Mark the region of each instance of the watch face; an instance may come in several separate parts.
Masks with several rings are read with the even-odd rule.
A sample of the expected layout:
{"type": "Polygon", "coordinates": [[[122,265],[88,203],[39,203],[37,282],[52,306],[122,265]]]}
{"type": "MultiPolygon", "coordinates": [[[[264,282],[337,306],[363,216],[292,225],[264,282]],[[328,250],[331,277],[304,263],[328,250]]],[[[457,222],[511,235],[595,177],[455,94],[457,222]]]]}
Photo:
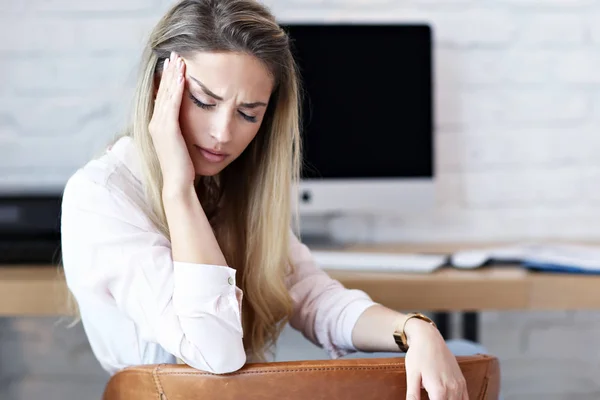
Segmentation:
{"type": "Polygon", "coordinates": [[[402,339],[402,335],[396,332],[394,334],[393,333],[394,339],[399,348],[402,352],[406,352],[407,351],[407,347],[403,340],[402,339]]]}

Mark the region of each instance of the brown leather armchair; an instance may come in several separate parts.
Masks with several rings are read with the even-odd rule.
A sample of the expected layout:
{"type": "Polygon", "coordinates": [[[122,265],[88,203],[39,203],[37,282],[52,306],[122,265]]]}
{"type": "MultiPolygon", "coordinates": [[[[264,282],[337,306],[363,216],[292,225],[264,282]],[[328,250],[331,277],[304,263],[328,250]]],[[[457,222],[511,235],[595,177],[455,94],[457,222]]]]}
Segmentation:
{"type": "MultiPolygon", "coordinates": [[[[144,399],[163,400],[212,399],[227,400],[253,399],[268,400],[322,400],[328,399],[363,400],[367,399],[388,400],[402,400],[406,398],[406,379],[404,358],[393,358],[346,359],[248,364],[238,371],[228,374],[216,375],[197,370],[185,365],[152,365],[127,368],[112,377],[106,387],[103,400],[140,400],[144,399]]],[[[485,355],[456,357],[468,384],[469,400],[497,400],[499,395],[500,375],[498,359],[485,355]]],[[[421,396],[422,400],[429,399],[423,389],[421,396]]]]}

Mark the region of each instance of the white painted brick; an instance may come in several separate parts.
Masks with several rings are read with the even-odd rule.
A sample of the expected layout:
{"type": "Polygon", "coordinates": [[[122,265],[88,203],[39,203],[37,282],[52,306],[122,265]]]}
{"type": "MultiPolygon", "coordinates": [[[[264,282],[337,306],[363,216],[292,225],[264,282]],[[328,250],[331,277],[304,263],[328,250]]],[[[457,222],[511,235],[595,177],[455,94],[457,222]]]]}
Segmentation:
{"type": "Polygon", "coordinates": [[[393,0],[328,0],[328,3],[331,4],[342,6],[346,9],[356,7],[368,7],[375,6],[385,8],[393,7],[393,0]]]}
{"type": "Polygon", "coordinates": [[[600,203],[600,167],[595,166],[593,167],[589,167],[582,171],[583,182],[584,182],[582,190],[583,201],[582,203],[590,207],[598,206],[600,203]]]}
{"type": "Polygon", "coordinates": [[[580,9],[583,11],[592,6],[597,6],[596,0],[499,0],[499,2],[504,3],[508,6],[511,6],[516,8],[520,7],[524,8],[535,9],[556,8],[560,10],[563,9],[580,9]]]}
{"type": "Polygon", "coordinates": [[[592,94],[593,99],[593,102],[591,116],[591,121],[593,124],[594,128],[596,128],[595,132],[598,132],[597,127],[598,129],[598,125],[600,122],[600,91],[595,90],[593,96],[592,94]]]}
{"type": "Polygon", "coordinates": [[[32,18],[21,18],[18,20],[2,20],[0,24],[0,37],[6,38],[0,41],[0,51],[29,52],[33,54],[38,54],[41,52],[58,52],[70,49],[77,48],[77,36],[72,25],[60,20],[34,19],[32,18]]]}
{"type": "Polygon", "coordinates": [[[588,14],[587,22],[587,26],[590,32],[590,36],[593,43],[596,44],[600,43],[600,12],[596,12],[588,14]]]}
{"type": "Polygon", "coordinates": [[[502,81],[502,85],[512,84],[516,85],[525,84],[538,84],[543,87],[555,80],[555,73],[553,68],[556,64],[556,61],[561,59],[565,56],[561,52],[535,48],[527,50],[507,50],[498,61],[504,72],[502,81]]]}
{"type": "Polygon", "coordinates": [[[522,24],[517,40],[518,46],[571,46],[581,44],[584,42],[587,36],[587,30],[584,13],[575,14],[553,13],[547,14],[536,14],[531,16],[526,23],[522,24]]]}
{"type": "Polygon", "coordinates": [[[22,58],[14,58],[3,68],[3,72],[0,78],[0,94],[21,95],[33,95],[39,98],[43,95],[49,95],[50,101],[56,94],[63,96],[67,93],[88,93],[92,90],[104,92],[118,90],[125,85],[133,87],[138,68],[137,57],[117,56],[84,57],[80,56],[66,56],[64,57],[47,57],[43,59],[44,67],[40,69],[40,59],[28,57],[22,58]]]}
{"type": "MultiPolygon", "coordinates": [[[[542,81],[549,75],[542,70],[526,73],[532,69],[522,68],[523,57],[527,57],[523,52],[517,53],[495,49],[470,49],[466,50],[453,48],[439,48],[435,54],[436,61],[435,65],[437,86],[438,90],[451,92],[465,86],[476,85],[487,85],[504,83],[513,77],[511,67],[518,63],[515,69],[521,69],[525,72],[526,76],[523,80],[527,82],[537,82],[542,81]]],[[[548,69],[545,60],[539,60],[536,64],[548,69]]],[[[522,74],[516,73],[515,75],[520,78],[522,74]]]]}
{"type": "Polygon", "coordinates": [[[280,1],[276,0],[272,0],[270,1],[266,1],[262,3],[272,8],[273,3],[279,3],[290,6],[297,6],[301,7],[310,8],[315,7],[320,9],[328,6],[328,0],[289,0],[285,2],[280,1]]]}
{"type": "Polygon", "coordinates": [[[74,172],[76,168],[81,167],[93,157],[97,156],[117,134],[116,124],[114,130],[106,130],[104,125],[92,122],[84,128],[70,135],[66,135],[62,132],[46,132],[42,135],[31,135],[26,138],[13,136],[5,138],[0,138],[0,146],[3,154],[0,158],[0,185],[21,182],[31,184],[35,182],[36,178],[46,180],[55,184],[57,179],[61,188],[60,181],[74,172]],[[68,154],[68,157],[57,157],[58,154],[68,154]],[[39,171],[33,175],[32,171],[39,171]]]}
{"type": "Polygon", "coordinates": [[[54,195],[62,193],[62,188],[69,177],[75,172],[76,168],[74,167],[66,169],[52,168],[47,167],[43,171],[38,168],[26,169],[21,169],[11,168],[10,170],[0,169],[0,188],[2,188],[2,193],[13,193],[17,194],[22,193],[24,194],[29,193],[37,194],[42,193],[50,193],[54,195]]]}
{"type": "Polygon", "coordinates": [[[572,89],[563,91],[543,90],[529,90],[513,91],[502,93],[498,93],[502,100],[503,111],[502,119],[505,121],[518,123],[539,122],[568,122],[570,123],[582,121],[587,115],[589,110],[589,99],[586,93],[576,91],[572,89]]]}
{"type": "Polygon", "coordinates": [[[0,17],[11,15],[9,16],[22,16],[28,13],[32,5],[30,2],[24,1],[4,1],[0,3],[0,17]]]}
{"type": "Polygon", "coordinates": [[[436,117],[436,125],[441,129],[453,129],[451,128],[463,129],[474,126],[474,127],[496,125],[500,122],[499,117],[501,110],[501,105],[496,97],[494,97],[489,89],[479,89],[477,90],[461,91],[455,90],[444,92],[440,91],[436,93],[435,111],[436,117]]]}
{"type": "MultiPolygon", "coordinates": [[[[52,146],[52,142],[63,145],[62,141],[66,138],[72,138],[76,136],[91,138],[84,133],[91,131],[95,134],[115,126],[117,120],[122,116],[122,111],[115,109],[119,104],[116,98],[112,99],[107,96],[85,95],[81,96],[52,97],[48,98],[22,97],[0,97],[0,109],[2,113],[10,115],[10,120],[4,122],[18,132],[17,136],[4,140],[3,147],[12,145],[18,148],[21,143],[27,147],[35,146],[34,140],[40,140],[40,147],[48,145],[52,146]]],[[[22,165],[22,160],[14,159],[15,164],[5,159],[0,161],[0,167],[13,165],[18,167],[22,165]]]]}
{"type": "Polygon", "coordinates": [[[600,241],[600,221],[598,205],[583,208],[583,206],[577,203],[552,207],[540,201],[534,209],[526,203],[521,205],[517,202],[484,206],[478,209],[472,206],[460,209],[452,208],[422,215],[398,217],[394,216],[378,219],[375,223],[374,241],[391,242],[395,241],[406,242],[475,242],[495,242],[548,239],[571,240],[593,240],[600,241]]]}
{"type": "MultiPolygon", "coordinates": [[[[577,51],[560,50],[547,48],[529,48],[517,47],[508,49],[487,49],[483,48],[465,49],[445,48],[437,49],[436,56],[436,71],[437,87],[443,91],[452,91],[462,87],[469,87],[487,85],[500,85],[504,87],[518,87],[523,84],[536,84],[542,87],[551,82],[586,82],[586,77],[590,75],[590,67],[578,65],[577,61],[581,58],[594,58],[593,53],[581,51],[582,55],[578,56],[577,51]]],[[[598,78],[594,77],[589,81],[594,82],[598,78]]]]}
{"type": "Polygon", "coordinates": [[[454,243],[462,241],[467,242],[483,242],[525,239],[530,236],[527,224],[527,215],[504,213],[499,209],[477,210],[471,209],[467,210],[459,207],[448,207],[430,213],[413,215],[402,214],[402,210],[398,211],[400,216],[395,215],[376,219],[373,240],[376,242],[437,243],[449,242],[454,243]]]}
{"type": "Polygon", "coordinates": [[[141,53],[143,44],[152,27],[157,21],[157,17],[125,18],[105,18],[99,19],[79,18],[75,19],[63,18],[27,18],[0,23],[0,37],[11,38],[11,40],[0,40],[0,52],[34,55],[46,54],[54,56],[66,54],[76,54],[128,52],[137,58],[141,53]]]}
{"type": "Polygon", "coordinates": [[[600,57],[597,52],[587,49],[577,51],[565,52],[562,57],[558,62],[556,66],[556,76],[559,80],[571,83],[577,83],[587,86],[600,83],[600,77],[598,73],[600,66],[600,57]]]}
{"type": "Polygon", "coordinates": [[[578,200],[581,196],[582,190],[582,182],[579,168],[566,168],[526,169],[516,172],[510,171],[491,171],[479,173],[467,173],[466,176],[468,189],[465,194],[467,206],[477,207],[493,207],[504,206],[508,204],[516,204],[533,207],[537,204],[543,203],[549,205],[567,205],[578,200]]]}
{"type": "Polygon", "coordinates": [[[494,89],[472,89],[470,90],[438,93],[436,107],[438,126],[442,129],[455,126],[470,130],[501,126],[512,127],[525,126],[534,127],[538,126],[547,127],[559,124],[569,124],[580,123],[586,119],[592,106],[589,93],[572,89],[568,90],[530,89],[514,90],[494,89]]]}
{"type": "Polygon", "coordinates": [[[462,7],[477,4],[477,0],[408,0],[405,2],[417,7],[435,7],[436,10],[448,8],[462,7]]]}
{"type": "Polygon", "coordinates": [[[441,46],[495,46],[508,44],[513,38],[517,28],[514,16],[509,12],[499,9],[475,8],[437,14],[432,14],[431,19],[433,23],[435,39],[435,43],[441,46]]]}
{"type": "Polygon", "coordinates": [[[440,134],[437,138],[437,164],[443,170],[480,171],[484,169],[502,169],[516,172],[529,166],[541,166],[554,167],[566,165],[588,165],[595,160],[599,162],[595,151],[600,145],[600,137],[593,135],[588,128],[578,129],[560,126],[555,128],[537,129],[524,128],[520,129],[510,129],[440,134]]]}
{"type": "MultiPolygon", "coordinates": [[[[527,49],[519,47],[505,50],[477,48],[465,50],[450,48],[441,48],[436,51],[436,76],[438,83],[438,89],[445,91],[453,91],[459,88],[480,85],[490,85],[515,86],[523,84],[537,84],[541,87],[551,84],[575,83],[587,87],[598,84],[600,80],[597,73],[600,62],[600,56],[588,48],[574,50],[568,49],[561,50],[554,48],[535,48],[527,49]]],[[[574,89],[568,86],[568,90],[574,89]]]]}
{"type": "Polygon", "coordinates": [[[439,174],[436,178],[436,206],[443,210],[452,209],[464,208],[464,181],[461,174],[449,172],[450,169],[445,169],[447,172],[439,174]]]}
{"type": "Polygon", "coordinates": [[[28,5],[33,11],[42,12],[50,12],[55,13],[81,11],[123,11],[143,11],[150,10],[155,5],[155,1],[151,0],[130,0],[126,1],[114,0],[99,1],[83,0],[27,0],[28,5]]]}

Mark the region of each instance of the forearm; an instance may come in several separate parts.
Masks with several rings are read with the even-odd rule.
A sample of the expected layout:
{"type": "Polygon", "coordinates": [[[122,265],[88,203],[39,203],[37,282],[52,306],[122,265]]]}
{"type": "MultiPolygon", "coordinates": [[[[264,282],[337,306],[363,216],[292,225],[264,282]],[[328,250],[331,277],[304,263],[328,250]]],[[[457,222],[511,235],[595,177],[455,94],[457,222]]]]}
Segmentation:
{"type": "MultiPolygon", "coordinates": [[[[369,352],[399,352],[399,349],[393,338],[393,333],[397,327],[401,328],[407,315],[392,310],[380,305],[374,305],[363,312],[356,323],[352,333],[352,338],[354,346],[360,351],[369,352]]],[[[405,330],[409,346],[413,337],[423,334],[432,334],[441,336],[433,326],[424,321],[413,318],[406,323],[405,330]]]]}
{"type": "Polygon", "coordinates": [[[191,185],[188,190],[175,192],[163,190],[163,204],[170,233],[172,252],[173,261],[201,264],[227,265],[226,261],[207,218],[194,189],[191,185]]]}

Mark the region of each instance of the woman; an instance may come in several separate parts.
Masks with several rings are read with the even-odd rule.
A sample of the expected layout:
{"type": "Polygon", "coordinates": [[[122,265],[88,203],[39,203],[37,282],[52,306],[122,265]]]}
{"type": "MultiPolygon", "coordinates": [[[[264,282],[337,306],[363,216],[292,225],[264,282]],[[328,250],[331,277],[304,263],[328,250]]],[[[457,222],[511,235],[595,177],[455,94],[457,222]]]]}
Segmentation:
{"type": "Polygon", "coordinates": [[[405,345],[409,393],[417,399],[422,385],[433,399],[467,399],[466,386],[457,362],[435,326],[416,316],[406,316],[374,303],[364,292],[345,289],[316,266],[309,251],[291,231],[293,187],[298,178],[300,157],[299,88],[288,38],[265,8],[252,0],[185,0],[173,6],[154,29],[145,50],[130,123],[125,133],[102,157],[87,164],[70,178],[64,191],[62,223],[63,259],[67,283],[79,306],[82,321],[96,357],[110,374],[130,365],[182,361],[193,367],[218,374],[238,370],[245,362],[265,360],[286,322],[336,357],[356,352],[400,351],[405,345]],[[396,344],[393,333],[406,335],[406,343],[396,344]]]}

